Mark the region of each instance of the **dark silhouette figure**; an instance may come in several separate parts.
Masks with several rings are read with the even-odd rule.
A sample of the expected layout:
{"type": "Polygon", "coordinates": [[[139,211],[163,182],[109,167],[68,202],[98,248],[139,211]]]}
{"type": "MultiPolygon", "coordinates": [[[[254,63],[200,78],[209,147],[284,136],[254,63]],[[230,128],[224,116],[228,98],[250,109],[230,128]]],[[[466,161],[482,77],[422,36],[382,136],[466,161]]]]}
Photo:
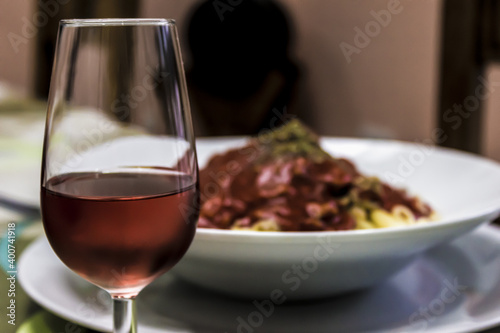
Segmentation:
{"type": "Polygon", "coordinates": [[[290,58],[289,51],[291,36],[289,21],[281,7],[272,0],[244,0],[234,7],[223,1],[203,1],[193,12],[188,27],[188,39],[192,63],[187,75],[194,120],[197,135],[234,135],[258,133],[262,129],[271,129],[288,120],[296,110],[295,94],[299,76],[299,69],[290,58]]]}

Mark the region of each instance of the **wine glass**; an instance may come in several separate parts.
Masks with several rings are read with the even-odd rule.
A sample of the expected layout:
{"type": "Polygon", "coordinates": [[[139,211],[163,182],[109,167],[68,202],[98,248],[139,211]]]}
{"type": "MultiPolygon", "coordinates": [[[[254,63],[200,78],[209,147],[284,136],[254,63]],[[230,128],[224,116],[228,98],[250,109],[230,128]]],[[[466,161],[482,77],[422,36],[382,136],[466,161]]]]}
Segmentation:
{"type": "Polygon", "coordinates": [[[64,264],[85,279],[107,291],[113,299],[114,332],[136,332],[134,299],[145,286],[175,265],[186,252],[194,236],[199,212],[198,168],[187,92],[175,21],[163,19],[100,19],[78,20],[61,20],[51,81],[43,151],[41,185],[41,207],[45,232],[54,251],[64,264]]]}

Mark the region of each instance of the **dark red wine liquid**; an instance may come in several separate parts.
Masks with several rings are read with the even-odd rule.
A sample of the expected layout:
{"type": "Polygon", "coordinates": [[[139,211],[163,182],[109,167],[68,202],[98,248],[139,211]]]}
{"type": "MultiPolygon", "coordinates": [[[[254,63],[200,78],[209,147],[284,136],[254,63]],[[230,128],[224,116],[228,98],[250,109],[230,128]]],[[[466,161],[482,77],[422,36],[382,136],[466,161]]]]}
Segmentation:
{"type": "Polygon", "coordinates": [[[47,181],[41,192],[41,203],[44,226],[49,241],[55,252],[66,265],[83,277],[97,285],[113,293],[125,296],[135,294],[160,274],[174,266],[186,252],[194,236],[199,210],[199,201],[198,192],[190,177],[183,175],[164,173],[156,171],[151,173],[138,172],[116,173],[73,173],[54,177],[47,181]]]}

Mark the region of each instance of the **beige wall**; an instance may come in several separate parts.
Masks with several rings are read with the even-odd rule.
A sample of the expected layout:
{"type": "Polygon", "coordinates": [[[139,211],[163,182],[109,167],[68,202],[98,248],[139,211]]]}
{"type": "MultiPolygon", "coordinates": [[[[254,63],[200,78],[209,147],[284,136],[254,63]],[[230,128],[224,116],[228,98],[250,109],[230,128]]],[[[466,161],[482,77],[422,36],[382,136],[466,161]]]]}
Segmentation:
{"type": "MultiPolygon", "coordinates": [[[[329,135],[386,137],[411,141],[429,138],[432,130],[436,125],[434,120],[437,91],[438,52],[441,2],[437,0],[402,0],[387,25],[374,32],[369,44],[353,55],[349,64],[340,47],[343,42],[356,46],[354,39],[357,27],[364,30],[366,25],[374,27],[372,11],[387,10],[391,0],[280,0],[288,8],[296,27],[297,36],[296,51],[297,57],[306,70],[305,81],[308,93],[308,118],[313,127],[321,133],[329,135]]],[[[8,31],[21,33],[22,16],[29,17],[32,2],[27,0],[0,0],[0,81],[8,81],[23,91],[29,91],[33,41],[16,55],[5,38],[8,31]]],[[[143,0],[142,15],[146,17],[169,17],[177,19],[182,32],[188,10],[198,0],[143,0]]],[[[488,103],[487,127],[484,139],[487,154],[500,160],[500,132],[495,129],[495,123],[500,125],[500,115],[492,111],[500,108],[500,88],[488,103]]],[[[493,70],[500,82],[500,67],[493,70]]]]}
{"type": "Polygon", "coordinates": [[[32,71],[32,61],[34,58],[33,52],[34,48],[34,38],[27,38],[25,43],[19,44],[17,53],[8,40],[9,33],[13,33],[22,36],[23,17],[27,18],[31,17],[34,7],[34,1],[24,0],[0,0],[0,82],[7,82],[23,93],[28,93],[32,86],[30,74],[32,71]]]}
{"type": "Polygon", "coordinates": [[[363,30],[368,23],[375,20],[370,11],[387,10],[388,0],[355,1],[351,0],[334,1],[322,0],[289,0],[295,20],[299,25],[299,36],[298,53],[309,69],[308,81],[312,97],[313,105],[311,111],[315,126],[321,133],[333,135],[380,136],[409,140],[422,139],[429,135],[433,120],[435,93],[435,81],[439,7],[438,1],[432,0],[408,1],[402,0],[398,8],[399,14],[393,15],[387,27],[381,27],[380,31],[365,48],[359,48],[360,54],[352,54],[349,64],[340,47],[343,42],[356,46],[354,39],[356,26],[363,30]]]}
{"type": "Polygon", "coordinates": [[[500,64],[490,66],[486,74],[490,82],[490,87],[495,89],[492,93],[491,98],[487,101],[486,106],[487,111],[484,126],[483,146],[485,155],[492,157],[500,161],[500,85],[500,64]]]}

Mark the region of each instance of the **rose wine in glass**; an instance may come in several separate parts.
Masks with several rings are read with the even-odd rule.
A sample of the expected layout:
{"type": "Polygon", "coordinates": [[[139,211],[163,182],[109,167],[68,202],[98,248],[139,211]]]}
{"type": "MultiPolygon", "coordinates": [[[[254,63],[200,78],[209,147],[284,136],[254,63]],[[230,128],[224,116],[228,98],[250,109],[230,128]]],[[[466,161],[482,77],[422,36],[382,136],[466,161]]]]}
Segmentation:
{"type": "Polygon", "coordinates": [[[54,251],[64,264],[82,277],[107,291],[113,299],[114,332],[136,332],[136,321],[133,301],[140,291],[156,278],[174,266],[186,252],[194,236],[199,212],[198,170],[194,140],[184,74],[175,24],[172,20],[156,19],[61,20],[51,82],[42,164],[41,205],[45,232],[54,251]]]}

